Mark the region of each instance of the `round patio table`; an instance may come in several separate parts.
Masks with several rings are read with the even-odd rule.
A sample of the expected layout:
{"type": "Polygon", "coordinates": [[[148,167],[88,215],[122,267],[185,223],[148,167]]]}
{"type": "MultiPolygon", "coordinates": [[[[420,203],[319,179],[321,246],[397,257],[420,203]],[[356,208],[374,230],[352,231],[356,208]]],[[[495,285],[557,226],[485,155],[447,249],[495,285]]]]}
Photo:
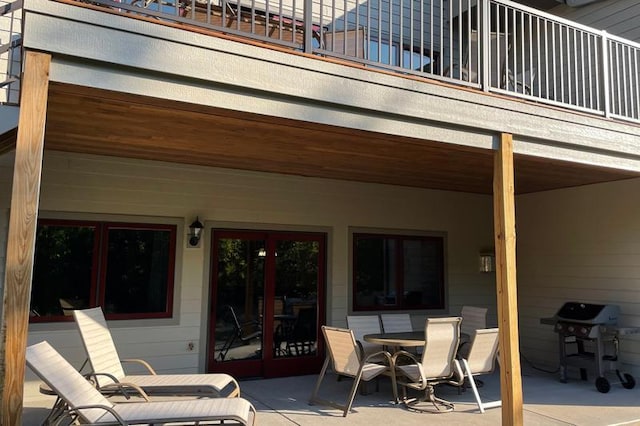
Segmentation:
{"type": "MultiPolygon", "coordinates": [[[[368,342],[391,347],[417,347],[425,345],[425,331],[411,331],[409,332],[377,333],[364,335],[363,339],[368,342]]],[[[470,337],[467,333],[461,333],[460,338],[460,342],[463,343],[469,341],[470,337]]]]}
{"type": "Polygon", "coordinates": [[[412,331],[410,332],[404,332],[382,333],[368,334],[363,336],[363,339],[368,342],[393,347],[413,347],[424,346],[425,342],[425,331],[412,331]]]}

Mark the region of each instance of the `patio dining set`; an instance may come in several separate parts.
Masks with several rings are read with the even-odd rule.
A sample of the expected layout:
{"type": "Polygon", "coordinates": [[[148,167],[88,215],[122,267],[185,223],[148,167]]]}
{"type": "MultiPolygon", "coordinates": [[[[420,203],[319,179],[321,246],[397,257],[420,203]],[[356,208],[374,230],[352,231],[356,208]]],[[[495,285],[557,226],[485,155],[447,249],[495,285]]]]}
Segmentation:
{"type": "MultiPolygon", "coordinates": [[[[384,376],[391,378],[394,402],[413,410],[439,413],[453,411],[453,404],[435,395],[436,386],[444,383],[464,389],[468,387],[472,389],[480,412],[500,405],[500,401],[485,402],[481,400],[475,375],[492,373],[498,349],[498,328],[486,328],[486,308],[465,307],[460,317],[427,318],[424,330],[412,330],[409,314],[385,314],[378,316],[348,316],[348,328],[321,326],[327,349],[327,356],[310,399],[310,404],[322,404],[342,410],[344,416],[348,415],[358,389],[365,393],[361,385],[384,376]],[[344,404],[320,397],[323,380],[331,370],[340,377],[353,378],[353,384],[344,404]],[[424,396],[409,398],[408,391],[424,392],[424,396]],[[402,389],[400,398],[398,388],[402,389]]],[[[26,352],[27,364],[43,382],[39,391],[58,397],[42,425],[71,424],[75,422],[95,424],[121,424],[185,422],[198,424],[202,422],[248,425],[255,424],[257,412],[251,402],[241,396],[239,383],[229,374],[157,374],[145,360],[121,360],[100,307],[72,311],[86,352],[90,373],[82,374],[76,369],[46,341],[29,346],[26,352]],[[122,365],[133,361],[148,370],[145,374],[127,375],[122,365]],[[150,396],[182,397],[160,401],[151,401],[150,396]],[[119,394],[127,403],[118,403],[109,397],[119,394]]]]}
{"type": "Polygon", "coordinates": [[[436,396],[436,386],[445,384],[458,387],[461,391],[471,387],[480,413],[484,413],[487,408],[500,407],[501,401],[483,402],[478,389],[483,384],[474,377],[493,372],[498,352],[498,328],[486,328],[486,308],[465,306],[460,316],[426,318],[424,330],[413,330],[409,314],[384,314],[347,317],[348,328],[323,326],[322,330],[327,346],[327,356],[310,399],[310,403],[329,406],[342,410],[345,418],[349,412],[360,384],[376,380],[383,376],[388,376],[392,383],[393,401],[397,404],[418,412],[441,413],[454,411],[454,404],[436,396]],[[329,370],[339,376],[353,378],[353,384],[344,403],[320,396],[323,382],[329,370]],[[408,397],[409,391],[425,392],[421,397],[408,397]],[[398,387],[402,391],[399,397],[398,387]]]}

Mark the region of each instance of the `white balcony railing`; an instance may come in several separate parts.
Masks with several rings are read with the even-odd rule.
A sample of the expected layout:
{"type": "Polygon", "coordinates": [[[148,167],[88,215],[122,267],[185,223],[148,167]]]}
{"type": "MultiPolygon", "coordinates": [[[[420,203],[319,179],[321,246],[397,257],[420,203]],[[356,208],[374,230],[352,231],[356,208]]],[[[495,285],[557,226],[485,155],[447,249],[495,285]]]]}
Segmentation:
{"type": "Polygon", "coordinates": [[[19,87],[21,68],[21,50],[22,30],[21,26],[22,20],[22,0],[16,0],[9,2],[0,0],[0,104],[17,105],[19,101],[19,87]]]}
{"type": "Polygon", "coordinates": [[[225,32],[280,45],[288,48],[361,63],[368,67],[387,69],[398,73],[418,75],[494,92],[613,118],[640,122],[640,44],[627,40],[506,0],[121,0],[85,0],[129,14],[140,14],[225,32]]]}

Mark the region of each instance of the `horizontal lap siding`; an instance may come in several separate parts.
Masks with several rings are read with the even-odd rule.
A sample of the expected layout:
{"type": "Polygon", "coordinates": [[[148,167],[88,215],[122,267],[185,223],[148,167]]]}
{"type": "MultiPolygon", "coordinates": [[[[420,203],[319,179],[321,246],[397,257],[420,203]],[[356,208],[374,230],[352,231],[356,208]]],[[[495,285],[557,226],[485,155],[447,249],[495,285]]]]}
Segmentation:
{"type": "MultiPolygon", "coordinates": [[[[40,207],[42,211],[64,216],[71,214],[120,215],[134,221],[139,217],[167,218],[184,222],[178,238],[176,297],[179,301],[175,319],[162,320],[108,321],[121,358],[145,358],[161,373],[183,372],[190,373],[202,371],[206,342],[203,326],[207,318],[208,274],[208,245],[211,241],[210,231],[205,232],[201,249],[185,249],[187,226],[198,214],[201,221],[221,227],[240,228],[312,230],[329,233],[328,259],[327,324],[343,325],[350,306],[349,232],[353,227],[413,231],[447,232],[447,261],[449,312],[458,314],[462,305],[480,301],[495,316],[495,275],[477,273],[479,250],[493,244],[491,196],[299,177],[75,154],[47,151],[45,155],[40,207]],[[195,343],[194,351],[187,350],[189,342],[195,343]]],[[[29,343],[47,339],[78,367],[84,359],[80,338],[73,323],[31,325],[29,343]]],[[[11,172],[12,156],[0,157],[0,181],[6,181],[11,172]]],[[[0,187],[0,198],[5,204],[11,197],[0,187]]],[[[413,312],[418,323],[424,323],[418,312],[413,312]]]]}
{"type": "Polygon", "coordinates": [[[628,39],[640,42],[640,3],[636,0],[609,0],[597,2],[583,7],[573,8],[566,6],[560,6],[552,10],[552,13],[585,25],[591,26],[628,39]]]}
{"type": "MultiPolygon", "coordinates": [[[[631,180],[521,196],[517,198],[518,248],[518,278],[522,353],[527,358],[548,364],[549,352],[556,356],[550,364],[558,366],[558,342],[552,326],[540,324],[540,318],[553,316],[566,301],[620,305],[619,326],[640,327],[640,219],[640,199],[636,196],[640,190],[640,179],[631,180]]],[[[640,374],[640,335],[625,336],[620,343],[622,368],[640,374]]]]}

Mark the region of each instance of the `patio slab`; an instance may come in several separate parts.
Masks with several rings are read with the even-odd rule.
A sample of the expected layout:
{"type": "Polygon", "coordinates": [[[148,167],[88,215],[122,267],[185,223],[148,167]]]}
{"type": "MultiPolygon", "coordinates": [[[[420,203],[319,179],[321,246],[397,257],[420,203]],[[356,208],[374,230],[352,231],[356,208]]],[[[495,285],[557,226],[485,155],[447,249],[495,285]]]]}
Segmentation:
{"type": "MultiPolygon", "coordinates": [[[[482,414],[477,410],[471,390],[459,393],[455,387],[439,386],[437,395],[455,403],[455,412],[440,414],[416,413],[393,403],[390,381],[382,376],[379,382],[379,391],[374,391],[375,386],[369,386],[372,391],[369,395],[357,394],[350,414],[344,419],[340,411],[332,408],[308,404],[308,399],[314,386],[317,375],[274,379],[246,380],[241,382],[242,396],[250,400],[258,411],[257,425],[261,426],[300,425],[358,425],[369,426],[385,424],[423,425],[426,421],[431,425],[464,425],[493,426],[501,424],[501,408],[492,408],[482,414]]],[[[527,371],[523,370],[524,424],[539,426],[593,426],[640,425],[640,386],[630,390],[613,383],[610,393],[604,394],[597,391],[592,381],[571,380],[564,384],[559,382],[557,374],[543,373],[537,370],[527,371]]],[[[26,382],[25,389],[23,424],[27,426],[40,425],[54,401],[55,397],[40,395],[37,382],[26,382]]],[[[321,389],[321,396],[344,400],[352,382],[347,379],[339,381],[328,375],[321,389]]],[[[484,402],[499,399],[499,377],[496,372],[493,376],[482,376],[484,386],[480,389],[484,402]]]]}
{"type": "MultiPolygon", "coordinates": [[[[591,381],[572,380],[564,384],[559,382],[557,375],[537,372],[523,373],[524,423],[528,425],[550,426],[559,425],[594,426],[640,424],[640,388],[629,390],[615,384],[607,395],[598,392],[591,381]]],[[[392,403],[390,382],[382,377],[379,391],[366,395],[357,394],[353,406],[353,410],[347,417],[349,425],[376,425],[386,423],[413,425],[423,424],[426,420],[433,425],[501,425],[501,408],[489,409],[482,415],[477,408],[471,390],[459,394],[456,388],[441,385],[437,391],[437,395],[455,403],[455,411],[451,413],[435,414],[417,413],[392,403]]],[[[340,411],[329,407],[311,406],[306,402],[315,384],[316,376],[303,376],[283,379],[247,381],[242,383],[243,395],[255,404],[260,413],[260,425],[328,425],[346,423],[340,411]]],[[[337,381],[330,377],[323,384],[321,396],[346,397],[351,384],[349,380],[337,381]]],[[[481,377],[485,385],[479,390],[485,402],[499,399],[499,377],[497,373],[489,377],[481,377]]]]}

